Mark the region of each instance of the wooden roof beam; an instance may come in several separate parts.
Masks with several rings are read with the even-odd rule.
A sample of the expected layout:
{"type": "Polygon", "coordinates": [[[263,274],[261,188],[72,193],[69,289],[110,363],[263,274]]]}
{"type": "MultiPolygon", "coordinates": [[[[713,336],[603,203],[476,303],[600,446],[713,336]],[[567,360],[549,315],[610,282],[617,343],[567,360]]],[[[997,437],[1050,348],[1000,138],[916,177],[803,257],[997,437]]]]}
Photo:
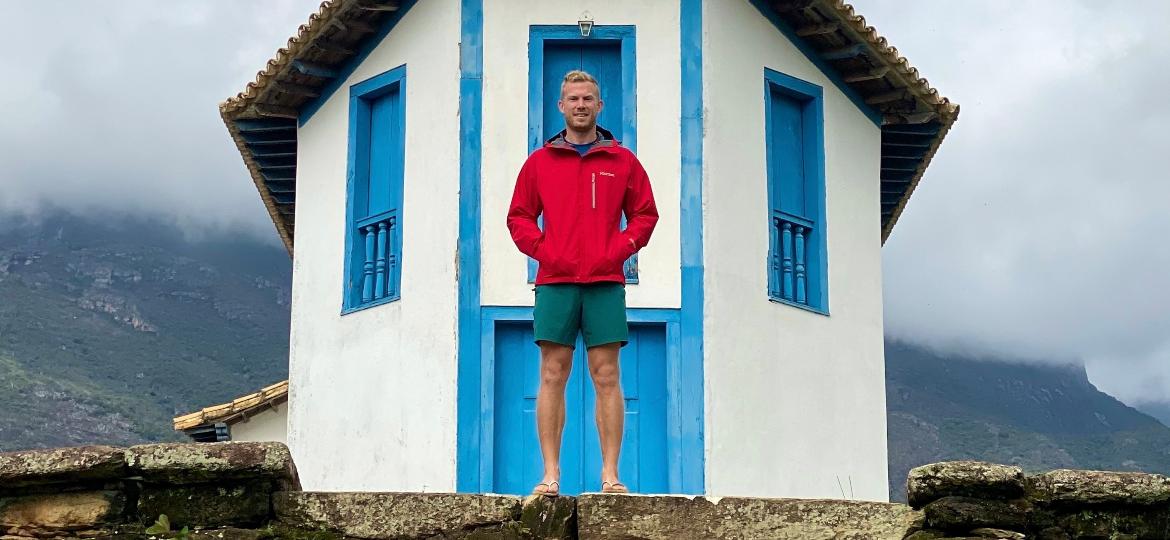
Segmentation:
{"type": "Polygon", "coordinates": [[[813,4],[813,0],[778,0],[773,2],[772,6],[775,11],[782,13],[807,9],[813,4]]]}
{"type": "Polygon", "coordinates": [[[319,39],[312,42],[312,46],[324,52],[346,55],[351,55],[355,54],[355,51],[349,47],[337,42],[324,39],[319,39]]]}
{"type": "Polygon", "coordinates": [[[271,172],[261,172],[262,176],[266,184],[267,183],[288,182],[295,183],[295,173],[286,174],[282,174],[271,172]]]}
{"type": "Polygon", "coordinates": [[[910,97],[910,95],[908,91],[904,89],[900,89],[871,96],[865,99],[865,103],[872,105],[880,104],[904,100],[910,97]]]}
{"type": "Polygon", "coordinates": [[[880,181],[883,183],[911,182],[916,171],[884,171],[880,173],[880,181]]]}
{"type": "Polygon", "coordinates": [[[940,131],[942,126],[938,124],[900,124],[896,125],[887,125],[882,127],[882,134],[925,135],[932,138],[940,131]]]}
{"type": "Polygon", "coordinates": [[[278,118],[283,118],[295,120],[299,117],[299,113],[295,108],[268,104],[258,103],[254,106],[254,110],[263,117],[278,118]]]}
{"type": "Polygon", "coordinates": [[[883,115],[883,126],[908,124],[910,125],[925,124],[934,121],[938,119],[938,114],[933,111],[925,111],[927,112],[907,113],[889,113],[883,115]]]}
{"type": "Polygon", "coordinates": [[[882,153],[882,157],[902,159],[920,159],[924,158],[930,147],[922,148],[892,147],[888,147],[883,149],[882,153]]]}
{"type": "Polygon", "coordinates": [[[928,149],[932,145],[928,142],[891,142],[883,141],[881,146],[892,150],[898,148],[928,149]]]}
{"type": "Polygon", "coordinates": [[[365,34],[374,32],[376,28],[370,24],[357,20],[353,20],[344,22],[337,18],[334,18],[330,23],[341,31],[344,32],[353,32],[365,34]]]}
{"type": "Polygon", "coordinates": [[[861,43],[857,43],[843,47],[824,51],[819,54],[824,60],[841,60],[859,57],[864,55],[867,49],[865,44],[861,43]]]}
{"type": "Polygon", "coordinates": [[[326,65],[296,59],[292,61],[291,65],[293,69],[302,74],[320,78],[331,79],[338,77],[337,71],[331,67],[326,65]]]}
{"type": "Polygon", "coordinates": [[[387,1],[367,0],[357,5],[358,9],[367,11],[390,12],[398,11],[400,7],[399,3],[395,0],[387,1]]]}
{"type": "Polygon", "coordinates": [[[840,27],[839,23],[835,22],[819,24],[805,26],[797,29],[796,34],[801,37],[806,37],[818,35],[829,34],[837,31],[840,27]]]}
{"type": "Polygon", "coordinates": [[[312,98],[320,96],[318,89],[305,85],[284,81],[275,81],[274,87],[277,92],[292,95],[303,96],[312,98]]]}
{"type": "Polygon", "coordinates": [[[279,121],[269,118],[258,118],[254,119],[238,119],[234,120],[237,129],[242,133],[276,132],[289,130],[293,131],[295,137],[296,122],[279,121]]]}
{"type": "Polygon", "coordinates": [[[257,148],[252,150],[253,156],[261,158],[272,158],[295,157],[297,154],[295,150],[291,151],[291,152],[286,149],[280,148],[271,149],[257,148]]]}
{"type": "Polygon", "coordinates": [[[890,69],[888,66],[882,66],[863,72],[856,72],[845,74],[843,77],[844,82],[851,83],[861,82],[880,79],[886,76],[890,69]]]}

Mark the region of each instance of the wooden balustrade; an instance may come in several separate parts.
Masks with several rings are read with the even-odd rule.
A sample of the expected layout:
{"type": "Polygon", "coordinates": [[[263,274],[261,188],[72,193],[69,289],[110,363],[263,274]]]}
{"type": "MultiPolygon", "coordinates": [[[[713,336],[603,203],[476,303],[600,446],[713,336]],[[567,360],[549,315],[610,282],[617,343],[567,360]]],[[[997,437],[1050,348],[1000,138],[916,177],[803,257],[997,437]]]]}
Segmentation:
{"type": "Polygon", "coordinates": [[[361,303],[366,303],[397,295],[397,280],[392,278],[398,266],[397,254],[393,249],[394,245],[392,241],[397,221],[395,212],[391,211],[358,222],[357,227],[364,249],[361,303]]]}
{"type": "Polygon", "coordinates": [[[775,232],[769,255],[770,270],[769,275],[769,293],[772,297],[803,305],[808,305],[807,283],[808,279],[806,266],[808,239],[813,231],[813,223],[803,218],[775,210],[772,217],[772,222],[775,232]]]}

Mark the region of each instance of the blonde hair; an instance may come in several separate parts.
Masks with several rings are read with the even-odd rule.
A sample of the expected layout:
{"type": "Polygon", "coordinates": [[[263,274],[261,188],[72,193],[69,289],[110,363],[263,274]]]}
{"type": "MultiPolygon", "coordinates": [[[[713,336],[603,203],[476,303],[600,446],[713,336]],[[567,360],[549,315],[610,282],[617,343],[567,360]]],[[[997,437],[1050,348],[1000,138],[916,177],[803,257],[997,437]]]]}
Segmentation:
{"type": "Polygon", "coordinates": [[[582,70],[571,70],[564,76],[561,87],[561,96],[563,97],[566,84],[573,83],[587,82],[593,84],[597,88],[596,97],[600,100],[600,89],[597,80],[587,72],[582,70]]]}

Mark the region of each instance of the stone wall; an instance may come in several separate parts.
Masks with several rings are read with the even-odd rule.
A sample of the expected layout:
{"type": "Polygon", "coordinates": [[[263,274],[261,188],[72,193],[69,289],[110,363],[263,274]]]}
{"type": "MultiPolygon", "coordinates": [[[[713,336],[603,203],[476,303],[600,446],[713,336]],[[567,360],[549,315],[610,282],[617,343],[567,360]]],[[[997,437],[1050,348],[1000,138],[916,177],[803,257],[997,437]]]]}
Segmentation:
{"type": "Polygon", "coordinates": [[[418,539],[514,540],[544,538],[567,539],[854,539],[925,540],[945,538],[1066,539],[1170,539],[1170,479],[1158,475],[1063,470],[1027,477],[1019,468],[975,462],[940,463],[913,469],[907,482],[910,505],[834,500],[589,495],[556,498],[434,493],[302,493],[288,448],[278,443],[150,444],[126,448],[96,446],[0,454],[0,540],[26,540],[31,538],[267,540],[418,539]]]}
{"type": "Polygon", "coordinates": [[[271,495],[277,491],[300,490],[296,472],[286,446],[272,443],[247,444],[159,444],[123,448],[93,446],[0,454],[0,530],[1,538],[79,537],[83,538],[140,535],[164,513],[176,527],[187,525],[209,528],[263,528],[271,521],[271,495]]]}
{"type": "Polygon", "coordinates": [[[1170,478],[1155,474],[1061,470],[1026,477],[1018,467],[967,461],[927,465],[911,470],[907,483],[908,502],[924,512],[924,527],[906,540],[922,540],[956,537],[1056,540],[1087,538],[1120,540],[1141,539],[1170,539],[1170,478]]]}

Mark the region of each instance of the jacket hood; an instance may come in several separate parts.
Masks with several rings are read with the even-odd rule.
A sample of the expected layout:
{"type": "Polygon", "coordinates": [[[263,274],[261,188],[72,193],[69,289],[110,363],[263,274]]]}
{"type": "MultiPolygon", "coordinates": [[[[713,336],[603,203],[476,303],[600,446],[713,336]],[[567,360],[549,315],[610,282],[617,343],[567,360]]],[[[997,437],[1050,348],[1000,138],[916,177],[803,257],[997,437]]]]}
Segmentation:
{"type": "MultiPolygon", "coordinates": [[[[610,131],[598,125],[596,129],[598,133],[598,140],[594,143],[593,148],[602,147],[615,147],[621,144],[613,135],[610,131]]],[[[575,150],[573,146],[565,140],[567,129],[563,129],[552,137],[545,141],[545,146],[552,147],[575,150]]]]}

